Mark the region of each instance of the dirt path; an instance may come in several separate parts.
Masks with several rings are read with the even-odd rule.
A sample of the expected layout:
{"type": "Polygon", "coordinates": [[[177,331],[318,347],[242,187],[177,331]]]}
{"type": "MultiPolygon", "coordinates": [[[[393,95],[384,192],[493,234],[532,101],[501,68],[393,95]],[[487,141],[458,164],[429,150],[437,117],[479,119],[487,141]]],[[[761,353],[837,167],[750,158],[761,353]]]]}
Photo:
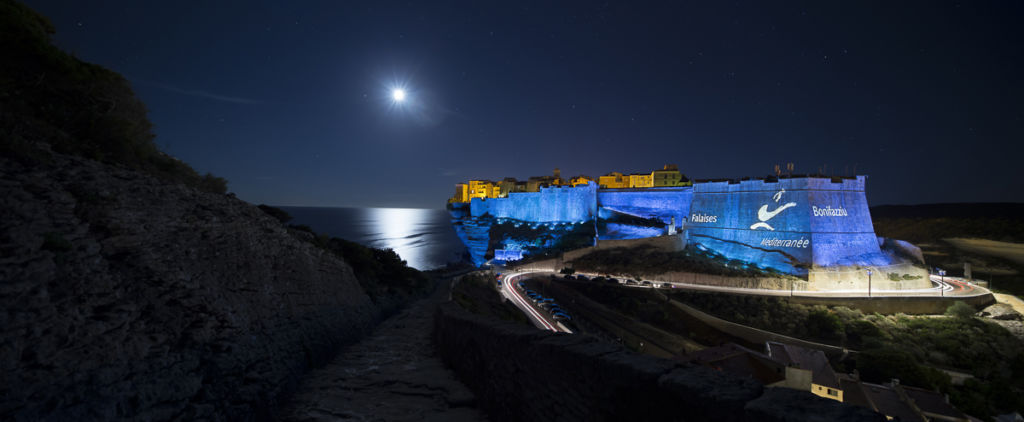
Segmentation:
{"type": "Polygon", "coordinates": [[[1015,311],[1023,315],[1024,315],[1024,301],[1023,301],[1015,296],[1006,294],[993,293],[994,297],[996,298],[997,302],[1004,303],[1012,306],[1015,311]]]}
{"type": "Polygon", "coordinates": [[[475,397],[442,363],[437,356],[431,338],[433,323],[433,312],[437,304],[447,299],[447,282],[434,295],[419,302],[381,324],[371,336],[345,350],[330,364],[309,374],[280,419],[290,421],[358,420],[363,421],[474,421],[485,420],[484,416],[475,406],[475,397]]]}

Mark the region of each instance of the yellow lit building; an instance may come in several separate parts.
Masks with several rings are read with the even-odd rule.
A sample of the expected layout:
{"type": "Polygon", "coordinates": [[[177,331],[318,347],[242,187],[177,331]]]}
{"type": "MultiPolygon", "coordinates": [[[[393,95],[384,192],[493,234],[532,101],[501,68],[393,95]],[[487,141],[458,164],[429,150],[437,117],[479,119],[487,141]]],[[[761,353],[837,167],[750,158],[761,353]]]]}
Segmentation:
{"type": "Polygon", "coordinates": [[[469,201],[469,187],[467,184],[463,184],[459,183],[461,184],[456,184],[456,188],[455,193],[453,197],[449,199],[449,202],[458,203],[463,203],[469,201]]]}
{"type": "Polygon", "coordinates": [[[668,187],[691,186],[692,182],[685,178],[679,171],[677,166],[673,164],[666,164],[662,170],[654,170],[651,175],[653,180],[651,185],[654,187],[668,187]]]}
{"type": "Polygon", "coordinates": [[[472,180],[465,184],[457,184],[455,194],[448,202],[469,202],[474,198],[503,198],[514,192],[538,192],[541,187],[554,186],[579,186],[594,182],[604,189],[692,186],[692,182],[684,175],[680,173],[676,165],[668,164],[660,170],[656,170],[648,174],[637,173],[628,175],[618,172],[612,172],[597,178],[581,175],[567,179],[561,179],[560,169],[556,168],[551,176],[537,176],[531,177],[526,181],[518,181],[514,178],[509,177],[497,182],[485,180],[472,180]]]}
{"type": "Polygon", "coordinates": [[[629,177],[629,188],[638,188],[653,187],[653,181],[652,174],[630,174],[629,177]]]}
{"type": "Polygon", "coordinates": [[[475,198],[496,198],[500,192],[500,187],[492,182],[484,180],[470,180],[468,187],[468,200],[475,198]]]}
{"type": "Polygon", "coordinates": [[[570,183],[572,186],[585,185],[595,180],[591,178],[590,177],[581,175],[582,176],[577,176],[570,179],[570,183]]]}
{"type": "Polygon", "coordinates": [[[598,183],[601,188],[626,188],[630,187],[630,177],[618,172],[613,172],[599,177],[598,183]]]}

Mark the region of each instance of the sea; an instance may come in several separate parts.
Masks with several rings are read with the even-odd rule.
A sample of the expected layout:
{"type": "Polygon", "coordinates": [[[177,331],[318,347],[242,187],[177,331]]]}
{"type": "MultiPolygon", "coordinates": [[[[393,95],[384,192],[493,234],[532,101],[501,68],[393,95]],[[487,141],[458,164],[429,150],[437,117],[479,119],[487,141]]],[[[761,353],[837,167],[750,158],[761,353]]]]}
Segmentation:
{"type": "Polygon", "coordinates": [[[440,209],[379,208],[280,207],[294,218],[288,223],[307,225],[318,233],[353,241],[374,248],[391,248],[410,266],[420,270],[428,270],[443,267],[449,262],[460,262],[466,259],[466,248],[456,235],[451,225],[448,211],[440,209]]]}

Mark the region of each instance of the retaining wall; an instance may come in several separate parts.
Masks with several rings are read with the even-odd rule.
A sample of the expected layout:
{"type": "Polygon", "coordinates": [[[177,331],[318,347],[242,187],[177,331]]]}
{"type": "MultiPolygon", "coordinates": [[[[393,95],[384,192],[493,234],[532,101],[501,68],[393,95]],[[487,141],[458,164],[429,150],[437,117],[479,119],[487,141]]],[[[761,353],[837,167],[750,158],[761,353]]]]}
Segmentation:
{"type": "Polygon", "coordinates": [[[789,298],[790,302],[799,304],[808,305],[844,306],[860,310],[864,313],[877,313],[887,315],[899,313],[910,314],[943,314],[947,308],[957,301],[962,301],[973,306],[977,309],[981,309],[996,302],[992,293],[966,297],[957,296],[949,297],[916,297],[912,296],[904,297],[865,297],[839,298],[796,296],[789,298]]]}

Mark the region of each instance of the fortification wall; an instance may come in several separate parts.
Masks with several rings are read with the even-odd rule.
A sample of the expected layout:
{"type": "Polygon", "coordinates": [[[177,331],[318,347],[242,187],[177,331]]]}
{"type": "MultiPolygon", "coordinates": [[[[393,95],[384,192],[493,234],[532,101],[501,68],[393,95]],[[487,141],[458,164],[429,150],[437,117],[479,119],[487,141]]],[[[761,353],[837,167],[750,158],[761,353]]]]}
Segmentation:
{"type": "Polygon", "coordinates": [[[663,236],[634,239],[602,240],[597,241],[597,246],[578,249],[566,252],[562,256],[562,260],[566,262],[573,260],[596,250],[623,247],[627,248],[641,246],[649,246],[666,251],[676,251],[681,250],[686,246],[686,241],[685,237],[677,234],[672,236],[663,236]]]}
{"type": "Polygon", "coordinates": [[[593,220],[597,214],[596,196],[597,184],[589,183],[588,185],[575,187],[542,187],[539,192],[529,192],[511,193],[505,198],[497,198],[485,199],[475,198],[470,201],[471,216],[478,217],[488,214],[500,219],[505,218],[539,223],[560,222],[577,222],[593,220]]]}
{"type": "Polygon", "coordinates": [[[693,192],[691,187],[668,187],[666,188],[619,189],[602,189],[597,192],[597,201],[600,208],[644,218],[657,218],[666,224],[671,224],[673,216],[677,227],[682,227],[683,223],[688,215],[693,192]]]}
{"type": "Polygon", "coordinates": [[[440,306],[435,316],[435,344],[443,360],[478,397],[480,405],[493,420],[550,420],[573,421],[635,420],[653,418],[677,420],[763,421],[806,420],[883,421],[884,417],[869,410],[818,397],[808,392],[782,388],[765,388],[754,381],[698,366],[686,366],[669,360],[634,354],[615,344],[601,342],[591,336],[557,334],[518,324],[488,319],[469,313],[451,302],[440,306]]]}
{"type": "Polygon", "coordinates": [[[782,179],[776,182],[761,180],[748,180],[737,183],[713,182],[695,184],[687,229],[690,240],[727,257],[794,274],[805,274],[810,267],[891,265],[891,257],[880,250],[873,228],[864,191],[864,175],[853,179],[843,179],[837,183],[825,178],[782,179]]]}

